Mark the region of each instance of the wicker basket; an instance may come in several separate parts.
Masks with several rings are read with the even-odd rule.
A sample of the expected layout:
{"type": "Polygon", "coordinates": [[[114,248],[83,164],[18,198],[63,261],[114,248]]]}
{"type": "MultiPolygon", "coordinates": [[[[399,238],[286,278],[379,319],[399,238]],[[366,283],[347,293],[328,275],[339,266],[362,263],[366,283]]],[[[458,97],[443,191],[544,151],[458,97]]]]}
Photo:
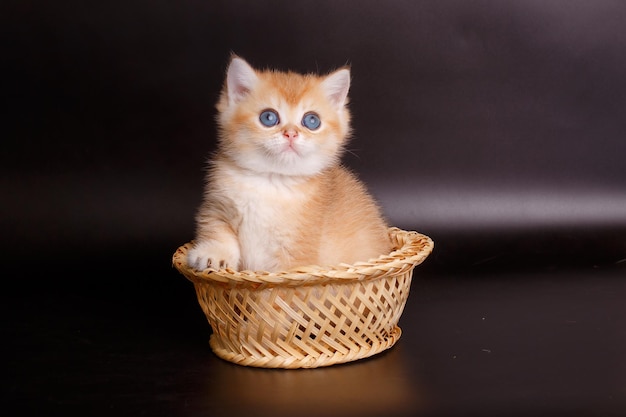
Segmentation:
{"type": "Polygon", "coordinates": [[[173,256],[173,266],[194,284],[199,303],[213,330],[210,340],[210,345],[215,354],[228,361],[242,365],[271,368],[313,368],[362,359],[384,351],[394,345],[401,335],[401,330],[397,325],[408,297],[413,271],[431,252],[434,246],[430,237],[390,227],[389,232],[395,251],[373,260],[352,265],[343,264],[323,270],[318,267],[305,267],[278,273],[208,269],[199,272],[188,267],[186,261],[191,242],[181,246],[173,256]]]}

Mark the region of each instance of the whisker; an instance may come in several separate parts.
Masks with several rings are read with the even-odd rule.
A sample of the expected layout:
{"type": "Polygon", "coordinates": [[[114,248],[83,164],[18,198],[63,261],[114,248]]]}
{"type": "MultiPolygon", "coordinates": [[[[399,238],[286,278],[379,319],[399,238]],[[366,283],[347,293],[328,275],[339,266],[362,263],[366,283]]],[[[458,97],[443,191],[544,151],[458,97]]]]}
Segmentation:
{"type": "Polygon", "coordinates": [[[356,152],[360,151],[357,149],[353,150],[349,149],[345,148],[347,149],[344,149],[345,152],[353,156],[359,160],[361,159],[359,155],[356,152]]]}

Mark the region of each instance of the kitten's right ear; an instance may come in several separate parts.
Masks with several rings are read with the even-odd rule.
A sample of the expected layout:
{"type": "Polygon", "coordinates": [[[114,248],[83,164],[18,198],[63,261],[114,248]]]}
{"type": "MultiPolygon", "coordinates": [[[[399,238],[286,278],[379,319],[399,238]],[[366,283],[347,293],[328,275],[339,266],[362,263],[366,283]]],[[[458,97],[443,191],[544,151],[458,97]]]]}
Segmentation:
{"type": "Polygon", "coordinates": [[[229,104],[235,104],[248,95],[255,85],[258,80],[255,70],[243,59],[233,55],[227,71],[227,77],[226,81],[229,104]]]}

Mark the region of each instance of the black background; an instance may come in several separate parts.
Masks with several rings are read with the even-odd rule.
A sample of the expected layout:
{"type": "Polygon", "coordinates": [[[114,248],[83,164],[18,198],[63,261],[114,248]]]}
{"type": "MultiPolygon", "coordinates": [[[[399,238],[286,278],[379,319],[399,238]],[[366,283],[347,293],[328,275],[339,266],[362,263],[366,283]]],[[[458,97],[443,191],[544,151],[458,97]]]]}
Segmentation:
{"type": "Polygon", "coordinates": [[[13,415],[39,413],[179,415],[297,414],[306,415],[618,415],[626,413],[626,312],[624,307],[626,246],[626,4],[619,1],[264,1],[5,1],[0,7],[2,82],[2,210],[0,219],[4,273],[3,304],[8,367],[2,392],[13,415]],[[367,183],[393,225],[425,233],[435,239],[436,249],[417,272],[402,322],[403,340],[381,358],[313,371],[279,372],[241,368],[215,359],[208,347],[209,328],[196,302],[192,286],[170,266],[173,250],[193,237],[195,210],[200,202],[206,158],[215,146],[214,107],[231,51],[258,67],[323,73],[348,63],[352,69],[351,107],[355,135],[343,160],[367,183]]]}

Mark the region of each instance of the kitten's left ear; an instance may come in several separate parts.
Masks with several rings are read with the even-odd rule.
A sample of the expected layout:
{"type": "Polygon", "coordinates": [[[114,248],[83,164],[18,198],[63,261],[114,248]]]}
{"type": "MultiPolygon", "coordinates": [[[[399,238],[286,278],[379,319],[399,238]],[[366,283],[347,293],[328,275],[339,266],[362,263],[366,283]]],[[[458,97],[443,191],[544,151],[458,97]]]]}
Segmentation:
{"type": "Polygon", "coordinates": [[[321,84],[329,100],[339,108],[343,107],[346,102],[348,92],[350,85],[350,71],[346,66],[328,75],[321,84]]]}
{"type": "Polygon", "coordinates": [[[238,102],[248,94],[252,90],[258,79],[256,72],[245,60],[234,55],[228,67],[226,83],[229,102],[230,104],[234,104],[238,102]]]}

